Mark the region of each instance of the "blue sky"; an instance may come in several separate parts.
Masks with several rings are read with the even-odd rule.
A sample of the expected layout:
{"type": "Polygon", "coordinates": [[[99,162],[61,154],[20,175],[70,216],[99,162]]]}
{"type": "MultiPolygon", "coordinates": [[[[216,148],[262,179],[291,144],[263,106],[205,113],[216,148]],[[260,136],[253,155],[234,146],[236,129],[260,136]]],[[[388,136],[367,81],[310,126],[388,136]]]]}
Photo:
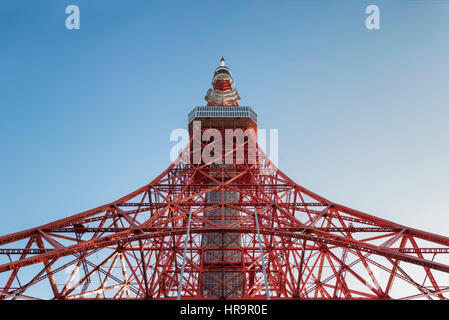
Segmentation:
{"type": "Polygon", "coordinates": [[[279,128],[279,167],[299,184],[333,201],[400,223],[447,235],[449,224],[449,40],[449,2],[441,1],[272,0],[186,1],[20,0],[7,0],[0,7],[0,193],[2,204],[0,212],[0,235],[39,225],[110,202],[149,182],[169,165],[170,131],[186,127],[188,112],[195,106],[204,104],[204,97],[221,56],[226,57],[244,105],[251,105],[258,112],[260,128],[279,128]],[[69,31],[65,28],[65,7],[71,4],[79,5],[81,13],[81,30],[69,31]],[[377,4],[381,11],[381,30],[365,29],[365,9],[368,4],[377,4]]]}

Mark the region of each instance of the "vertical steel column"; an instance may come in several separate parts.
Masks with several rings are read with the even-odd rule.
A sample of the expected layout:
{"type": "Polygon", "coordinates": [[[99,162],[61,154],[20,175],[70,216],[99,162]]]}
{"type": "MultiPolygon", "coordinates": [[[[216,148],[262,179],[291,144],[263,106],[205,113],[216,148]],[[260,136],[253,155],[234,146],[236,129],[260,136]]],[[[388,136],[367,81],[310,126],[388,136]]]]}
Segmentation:
{"type": "Polygon", "coordinates": [[[258,236],[259,246],[262,264],[263,273],[264,275],[264,279],[265,283],[267,300],[270,300],[270,295],[268,285],[267,277],[264,260],[263,255],[263,253],[261,241],[261,237],[258,220],[257,215],[257,211],[255,207],[254,212],[256,225],[258,236]]]}
{"type": "Polygon", "coordinates": [[[185,245],[183,255],[182,265],[181,270],[178,288],[177,299],[178,300],[180,300],[181,295],[182,283],[184,270],[185,266],[185,262],[187,247],[189,235],[190,224],[191,218],[192,209],[190,206],[189,212],[188,223],[185,241],[185,245]]]}

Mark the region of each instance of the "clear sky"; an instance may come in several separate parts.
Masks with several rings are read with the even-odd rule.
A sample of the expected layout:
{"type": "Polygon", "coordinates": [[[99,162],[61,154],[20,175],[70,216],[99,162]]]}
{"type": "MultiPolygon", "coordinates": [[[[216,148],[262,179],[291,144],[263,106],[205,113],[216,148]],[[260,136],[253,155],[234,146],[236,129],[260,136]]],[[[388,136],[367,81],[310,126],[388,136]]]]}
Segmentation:
{"type": "Polygon", "coordinates": [[[195,106],[204,104],[204,97],[221,56],[226,57],[244,105],[251,105],[259,115],[259,127],[279,129],[279,167],[299,184],[333,201],[403,224],[446,235],[449,229],[449,1],[275,0],[192,0],[188,1],[108,0],[3,0],[0,6],[0,195],[0,235],[36,226],[110,202],[149,182],[169,166],[170,131],[186,127],[188,112],[195,106]],[[71,4],[79,5],[81,15],[81,29],[69,31],[65,27],[65,7],[71,4]],[[381,13],[381,30],[365,29],[365,7],[370,4],[379,5],[381,13]]]}

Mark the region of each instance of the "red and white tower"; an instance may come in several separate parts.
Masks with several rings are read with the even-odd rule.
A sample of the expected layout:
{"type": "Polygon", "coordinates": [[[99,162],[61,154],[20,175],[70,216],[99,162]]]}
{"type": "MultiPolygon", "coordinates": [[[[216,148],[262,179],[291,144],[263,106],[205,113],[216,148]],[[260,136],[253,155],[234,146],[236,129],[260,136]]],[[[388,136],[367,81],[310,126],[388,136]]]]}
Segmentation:
{"type": "Polygon", "coordinates": [[[232,74],[222,57],[221,64],[214,72],[211,89],[206,94],[207,106],[196,107],[189,113],[188,124],[191,140],[181,155],[163,172],[150,183],[111,203],[31,229],[0,237],[0,299],[242,299],[447,299],[449,290],[449,238],[397,224],[332,202],[298,185],[276,167],[262,151],[253,152],[256,147],[257,115],[249,106],[239,106],[240,97],[234,86],[232,74]]]}

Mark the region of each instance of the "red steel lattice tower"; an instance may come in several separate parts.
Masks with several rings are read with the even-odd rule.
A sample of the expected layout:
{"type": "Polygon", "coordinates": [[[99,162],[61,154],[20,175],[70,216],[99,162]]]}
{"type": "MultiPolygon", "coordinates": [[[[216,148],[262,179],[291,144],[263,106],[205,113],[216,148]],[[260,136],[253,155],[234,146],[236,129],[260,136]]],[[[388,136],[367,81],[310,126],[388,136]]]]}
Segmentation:
{"type": "Polygon", "coordinates": [[[223,58],[220,66],[215,70],[211,87],[206,96],[207,106],[197,107],[189,114],[190,141],[180,156],[162,173],[147,185],[111,203],[35,228],[0,237],[0,299],[256,299],[447,299],[449,290],[449,238],[397,224],[332,202],[298,185],[277,168],[263,152],[252,153],[257,129],[257,114],[249,107],[239,106],[240,97],[234,86],[232,75],[223,58]]]}

